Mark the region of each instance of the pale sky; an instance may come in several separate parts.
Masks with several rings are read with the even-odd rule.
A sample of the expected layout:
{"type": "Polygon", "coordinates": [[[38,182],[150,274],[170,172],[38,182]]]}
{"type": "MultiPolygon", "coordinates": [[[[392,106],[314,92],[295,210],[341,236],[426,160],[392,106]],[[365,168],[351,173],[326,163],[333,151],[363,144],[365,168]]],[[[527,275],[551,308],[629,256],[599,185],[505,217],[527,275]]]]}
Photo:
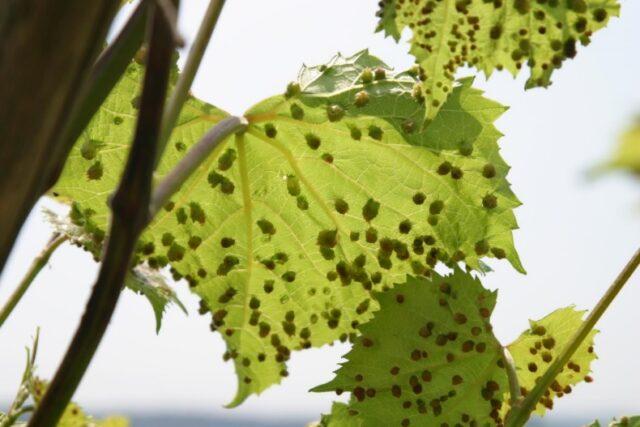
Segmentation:
{"type": "MultiPolygon", "coordinates": [[[[503,156],[513,168],[508,177],[523,205],[515,211],[521,228],[515,234],[516,245],[528,274],[520,275],[505,263],[492,263],[497,270],[484,278],[484,285],[501,290],[493,319],[497,336],[506,344],[527,327],[527,318],[540,318],[556,308],[572,304],[583,310],[591,308],[637,247],[640,240],[640,184],[621,174],[587,181],[585,172],[607,156],[620,133],[640,111],[640,61],[637,44],[640,39],[640,2],[623,0],[621,18],[614,20],[554,76],[552,88],[523,91],[525,74],[514,80],[505,73],[494,75],[489,82],[479,76],[477,83],[489,97],[511,107],[496,124],[505,135],[500,141],[503,156]]],[[[333,395],[306,393],[313,386],[328,381],[348,346],[338,345],[292,354],[289,378],[233,411],[222,408],[234,395],[236,383],[232,365],[222,362],[223,341],[209,331],[207,319],[197,315],[197,300],[183,282],[174,286],[190,313],[188,317],[176,308],[169,308],[160,335],[155,335],[153,314],[145,299],[125,290],[105,338],[75,398],[85,406],[102,410],[170,411],[218,414],[236,418],[314,418],[329,409],[333,395]]],[[[192,90],[199,97],[237,115],[262,98],[282,92],[287,82],[294,79],[301,64],[323,63],[338,51],[348,54],[366,47],[397,70],[411,65],[408,47],[374,33],[376,1],[313,0],[235,0],[227,3],[192,90]]],[[[39,375],[51,377],[76,327],[98,268],[86,253],[67,245],[58,250],[0,332],[0,403],[12,399],[24,365],[24,349],[38,325],[41,329],[39,375]]],[[[600,322],[596,346],[600,359],[593,364],[595,383],[577,386],[571,395],[557,401],[552,417],[611,415],[640,411],[640,309],[640,273],[634,277],[600,322]]],[[[39,210],[55,205],[47,200],[37,206],[25,226],[7,268],[0,281],[0,303],[4,302],[51,234],[39,210]]],[[[203,0],[184,0],[179,26],[187,41],[192,40],[207,2],[203,0]]]]}

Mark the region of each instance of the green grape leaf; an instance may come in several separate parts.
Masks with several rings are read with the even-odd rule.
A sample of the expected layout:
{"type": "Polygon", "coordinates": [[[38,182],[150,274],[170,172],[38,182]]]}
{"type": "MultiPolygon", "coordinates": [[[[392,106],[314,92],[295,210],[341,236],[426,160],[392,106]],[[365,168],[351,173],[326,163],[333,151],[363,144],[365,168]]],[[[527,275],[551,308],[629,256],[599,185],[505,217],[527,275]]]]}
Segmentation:
{"type": "Polygon", "coordinates": [[[364,425],[362,419],[357,416],[357,412],[349,408],[349,405],[339,402],[334,402],[331,409],[331,414],[323,415],[320,422],[315,425],[318,427],[361,427],[364,425]]]}
{"type": "MultiPolygon", "coordinates": [[[[620,420],[614,419],[606,426],[611,427],[640,427],[640,416],[630,417],[624,416],[619,419],[620,420]]],[[[598,420],[585,427],[603,427],[598,420]]]]}
{"type": "MultiPolygon", "coordinates": [[[[175,304],[187,315],[187,310],[178,298],[175,292],[166,282],[163,276],[157,271],[150,268],[144,264],[140,264],[133,267],[125,279],[125,286],[132,291],[147,298],[153,310],[156,321],[156,333],[161,329],[163,315],[168,305],[175,304]]],[[[96,232],[101,237],[104,233],[93,224],[85,222],[83,215],[78,213],[78,205],[74,203],[71,209],[71,214],[67,217],[62,217],[49,210],[44,210],[45,219],[57,232],[68,237],[71,243],[91,253],[96,261],[100,260],[101,240],[96,239],[96,232]]]]}
{"type": "MultiPolygon", "coordinates": [[[[572,306],[556,310],[542,319],[535,321],[530,321],[530,329],[523,333],[518,339],[508,346],[515,363],[523,396],[534,387],[537,381],[544,373],[546,369],[561,353],[583,321],[584,311],[577,311],[572,306]]],[[[553,399],[562,397],[570,393],[575,385],[583,381],[591,382],[590,371],[591,362],[597,358],[593,346],[594,337],[598,331],[594,329],[578,348],[567,364],[551,385],[548,395],[544,396],[536,407],[535,414],[543,415],[547,409],[553,409],[553,399]]]]}
{"type": "Polygon", "coordinates": [[[622,135],[616,148],[610,159],[603,165],[597,171],[616,170],[621,170],[629,172],[640,177],[640,118],[638,118],[634,124],[622,135]]]}
{"type": "MultiPolygon", "coordinates": [[[[469,268],[482,270],[481,257],[506,258],[518,271],[523,271],[513,244],[512,230],[517,227],[513,211],[519,204],[506,179],[508,167],[500,156],[497,142],[501,135],[493,124],[506,108],[483,97],[468,78],[457,83],[442,110],[426,128],[421,127],[425,107],[411,94],[417,80],[408,73],[395,74],[382,62],[364,50],[350,57],[337,56],[325,66],[305,67],[284,95],[267,99],[249,110],[246,116],[250,124],[247,131],[220,144],[151,223],[141,239],[136,259],[156,269],[170,264],[175,279],[184,277],[201,300],[201,310],[212,314],[212,329],[220,332],[229,347],[223,358],[234,361],[240,387],[230,407],[278,382],[288,374],[285,365],[292,351],[350,338],[377,306],[369,291],[389,288],[409,274],[428,274],[439,261],[451,265],[464,261],[469,268]]],[[[138,72],[132,67],[73,150],[55,192],[60,200],[74,201],[72,213],[94,236],[103,237],[108,215],[106,199],[117,183],[134,123],[138,72]]],[[[191,99],[187,105],[155,177],[159,181],[225,112],[191,99]]]]}
{"type": "Polygon", "coordinates": [[[506,69],[515,76],[524,65],[529,67],[530,75],[525,87],[548,86],[554,70],[561,67],[564,61],[576,55],[576,44],[588,45],[592,34],[606,26],[611,16],[619,16],[619,3],[615,0],[429,0],[382,0],[378,14],[380,20],[378,29],[398,40],[406,27],[412,30],[411,47],[410,52],[416,59],[422,83],[422,90],[428,104],[427,117],[432,119],[451,92],[453,79],[458,68],[465,65],[473,67],[489,76],[496,70],[506,69]]]}
{"type": "Polygon", "coordinates": [[[351,409],[367,426],[410,425],[495,425],[501,423],[500,410],[508,385],[501,346],[493,334],[489,321],[496,302],[497,293],[486,290],[478,279],[457,269],[452,274],[443,277],[433,272],[429,280],[409,277],[406,283],[396,285],[393,290],[378,295],[380,309],[369,322],[360,326],[362,337],[357,340],[332,381],[314,389],[314,391],[350,391],[352,396],[351,409]]]}
{"type": "MultiPolygon", "coordinates": [[[[118,416],[111,416],[101,420],[97,420],[84,412],[81,407],[72,402],[67,405],[56,427],[130,427],[128,419],[118,416]]],[[[49,383],[38,378],[33,378],[31,382],[31,395],[37,407],[47,388],[49,383]]]]}
{"type": "MultiPolygon", "coordinates": [[[[351,392],[351,401],[347,408],[338,407],[335,411],[337,419],[374,426],[395,425],[453,425],[470,422],[479,425],[500,425],[510,409],[507,371],[500,343],[494,337],[489,319],[495,305],[496,294],[485,290],[477,278],[456,268],[453,274],[443,277],[433,272],[430,279],[408,277],[406,283],[397,285],[390,291],[377,295],[380,307],[369,322],[359,326],[360,335],[331,382],[317,387],[313,391],[351,392]]],[[[531,327],[507,347],[513,359],[522,394],[526,396],[582,323],[583,313],[569,307],[556,310],[541,320],[530,322],[531,327]]],[[[573,386],[582,381],[590,382],[590,364],[596,357],[593,351],[593,330],[551,385],[549,393],[542,398],[535,411],[540,416],[553,407],[553,399],[571,393],[573,386]]],[[[327,419],[332,420],[333,412],[327,419]]]]}

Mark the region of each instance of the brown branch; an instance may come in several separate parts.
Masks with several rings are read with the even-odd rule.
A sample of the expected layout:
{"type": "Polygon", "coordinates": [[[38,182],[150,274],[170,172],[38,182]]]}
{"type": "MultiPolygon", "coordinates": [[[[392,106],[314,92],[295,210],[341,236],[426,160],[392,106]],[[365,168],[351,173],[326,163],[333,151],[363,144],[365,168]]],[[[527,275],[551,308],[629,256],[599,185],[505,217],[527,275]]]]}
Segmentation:
{"type": "Polygon", "coordinates": [[[1,0],[0,5],[0,99],[0,168],[2,178],[0,182],[0,268],[1,272],[23,222],[39,197],[52,167],[59,162],[51,155],[81,87],[102,46],[108,30],[120,4],[120,0],[67,0],[63,1],[45,0],[1,0]]]}
{"type": "Polygon", "coordinates": [[[99,274],[80,324],[59,368],[41,402],[29,423],[28,427],[54,427],[62,414],[80,382],[106,330],[117,303],[138,237],[147,221],[155,156],[174,45],[172,34],[163,16],[153,10],[149,52],[140,109],[134,141],[120,184],[112,200],[112,221],[104,257],[99,274]]]}
{"type": "Polygon", "coordinates": [[[57,144],[52,148],[52,158],[56,160],[42,190],[42,194],[54,185],[63,169],[67,157],[74,144],[123,74],[143,42],[145,33],[145,25],[147,21],[148,2],[142,1],[137,7],[113,42],[102,52],[91,69],[89,76],[79,92],[77,100],[57,144]]]}

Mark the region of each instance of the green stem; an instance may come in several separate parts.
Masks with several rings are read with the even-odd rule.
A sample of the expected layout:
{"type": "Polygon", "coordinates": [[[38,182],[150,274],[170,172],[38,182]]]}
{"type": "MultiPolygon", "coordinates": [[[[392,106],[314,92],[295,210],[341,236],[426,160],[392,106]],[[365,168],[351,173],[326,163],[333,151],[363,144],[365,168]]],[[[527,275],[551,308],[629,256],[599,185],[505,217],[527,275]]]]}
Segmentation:
{"type": "Polygon", "coordinates": [[[42,269],[48,262],[53,253],[61,244],[67,240],[67,236],[54,234],[44,249],[33,261],[26,275],[4,305],[0,310],[0,328],[1,328],[32,283],[42,269]]]}
{"type": "Polygon", "coordinates": [[[157,154],[156,164],[158,163],[168,142],[181,110],[188,96],[189,91],[208,45],[212,34],[226,0],[211,0],[192,46],[190,50],[184,67],[181,71],[178,81],[165,110],[163,117],[162,129],[157,154]]]}
{"type": "Polygon", "coordinates": [[[560,356],[554,361],[524,400],[521,405],[514,408],[507,418],[506,427],[519,427],[524,426],[540,399],[563,368],[594,327],[640,264],[640,250],[639,248],[591,312],[578,330],[563,350],[560,356]]]}

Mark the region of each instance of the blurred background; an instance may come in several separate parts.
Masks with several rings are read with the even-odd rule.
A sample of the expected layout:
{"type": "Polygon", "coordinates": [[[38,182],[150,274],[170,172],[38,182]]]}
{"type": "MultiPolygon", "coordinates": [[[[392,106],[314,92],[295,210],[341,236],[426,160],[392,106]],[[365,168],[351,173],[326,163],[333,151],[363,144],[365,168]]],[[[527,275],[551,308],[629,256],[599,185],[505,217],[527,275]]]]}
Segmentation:
{"type": "MultiPolygon", "coordinates": [[[[515,234],[516,244],[528,274],[520,275],[503,262],[491,263],[494,270],[483,283],[500,291],[499,302],[493,317],[496,335],[508,343],[527,327],[529,318],[539,318],[558,307],[574,304],[581,309],[590,309],[640,243],[640,185],[622,174],[588,179],[589,170],[607,159],[619,136],[640,111],[640,60],[637,43],[640,38],[640,1],[622,0],[621,17],[593,37],[593,43],[555,73],[552,88],[524,91],[525,72],[515,80],[506,73],[495,74],[489,82],[479,75],[475,82],[491,98],[511,107],[496,124],[505,135],[500,142],[504,158],[513,167],[508,177],[524,205],[515,211],[521,228],[515,234]]],[[[94,414],[119,413],[131,417],[134,426],[192,427],[209,426],[301,426],[329,410],[333,395],[308,393],[309,388],[329,380],[348,347],[342,344],[294,353],[289,364],[289,378],[233,411],[223,407],[234,395],[236,383],[232,365],[222,361],[223,339],[209,331],[207,320],[197,315],[197,301],[183,281],[174,287],[190,312],[188,317],[174,306],[167,311],[161,332],[156,336],[153,312],[145,299],[125,290],[108,332],[74,399],[94,414]]],[[[349,54],[366,47],[397,70],[411,66],[407,43],[398,44],[376,33],[376,1],[247,0],[227,2],[193,88],[194,95],[238,115],[261,99],[282,92],[303,63],[314,64],[325,62],[338,51],[349,54]]],[[[20,381],[25,357],[24,348],[40,325],[39,376],[51,377],[74,331],[98,269],[87,254],[68,244],[57,251],[0,332],[0,408],[10,402],[20,381]]],[[[640,412],[640,309],[640,274],[633,278],[600,322],[593,384],[580,384],[570,396],[556,401],[555,410],[543,419],[530,422],[538,426],[579,426],[595,418],[640,412]]],[[[41,213],[43,207],[61,211],[53,202],[44,199],[29,217],[0,282],[0,301],[4,301],[52,234],[41,213]]],[[[187,42],[192,41],[207,4],[206,0],[184,0],[179,27],[187,42]]],[[[470,75],[471,70],[462,70],[459,76],[470,75]]]]}

